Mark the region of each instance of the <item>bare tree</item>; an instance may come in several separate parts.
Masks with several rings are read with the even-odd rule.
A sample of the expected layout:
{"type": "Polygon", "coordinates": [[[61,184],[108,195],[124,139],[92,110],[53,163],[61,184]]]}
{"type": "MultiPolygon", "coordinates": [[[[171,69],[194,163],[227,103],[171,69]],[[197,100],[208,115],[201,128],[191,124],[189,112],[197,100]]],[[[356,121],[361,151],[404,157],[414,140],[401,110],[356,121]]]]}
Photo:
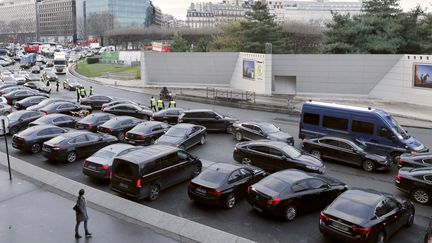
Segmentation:
{"type": "Polygon", "coordinates": [[[87,32],[85,20],[83,18],[79,18],[77,21],[77,32],[78,38],[80,38],[84,40],[87,40],[88,35],[87,32]]]}
{"type": "Polygon", "coordinates": [[[103,42],[103,37],[105,37],[107,31],[112,29],[114,27],[114,23],[115,21],[114,16],[108,13],[98,13],[100,14],[95,14],[90,16],[87,20],[86,26],[88,34],[90,34],[99,37],[103,42]]]}

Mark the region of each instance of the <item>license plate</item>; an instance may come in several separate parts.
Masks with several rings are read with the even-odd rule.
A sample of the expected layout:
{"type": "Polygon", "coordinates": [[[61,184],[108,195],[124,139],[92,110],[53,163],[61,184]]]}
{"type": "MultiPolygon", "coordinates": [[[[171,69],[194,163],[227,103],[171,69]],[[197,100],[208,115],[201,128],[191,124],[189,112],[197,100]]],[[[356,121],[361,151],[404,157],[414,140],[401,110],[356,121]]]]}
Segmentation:
{"type": "Polygon", "coordinates": [[[47,152],[51,152],[51,149],[47,147],[43,147],[43,151],[47,152]]]}
{"type": "Polygon", "coordinates": [[[206,190],[200,188],[196,188],[196,192],[203,194],[206,194],[206,190]]]}
{"type": "Polygon", "coordinates": [[[88,168],[94,170],[96,169],[96,166],[89,165],[88,168]]]}
{"type": "Polygon", "coordinates": [[[119,186],[127,189],[128,187],[128,185],[123,183],[119,183],[119,186]]]}
{"type": "Polygon", "coordinates": [[[343,231],[347,231],[349,230],[348,227],[337,222],[332,222],[332,226],[333,226],[338,229],[343,231]]]}

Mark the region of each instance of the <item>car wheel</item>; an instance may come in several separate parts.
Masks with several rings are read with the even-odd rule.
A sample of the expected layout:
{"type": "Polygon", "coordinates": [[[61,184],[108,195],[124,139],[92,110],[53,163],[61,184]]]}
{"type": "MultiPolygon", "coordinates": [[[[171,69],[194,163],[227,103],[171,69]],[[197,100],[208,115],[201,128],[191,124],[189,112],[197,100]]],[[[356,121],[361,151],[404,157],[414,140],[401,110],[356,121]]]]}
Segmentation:
{"type": "Polygon", "coordinates": [[[5,111],[3,115],[6,116],[10,114],[10,112],[9,111],[5,111]]]}
{"type": "Polygon", "coordinates": [[[409,213],[408,218],[406,225],[408,227],[412,226],[414,222],[414,216],[415,218],[414,211],[412,208],[409,213]]]}
{"type": "Polygon", "coordinates": [[[236,202],[236,199],[234,194],[232,193],[230,193],[227,197],[225,203],[226,208],[231,209],[233,208],[236,202]]]}
{"type": "Polygon", "coordinates": [[[242,141],[243,140],[243,136],[241,132],[240,131],[236,131],[235,135],[235,139],[238,141],[242,141]]]}
{"type": "Polygon", "coordinates": [[[198,165],[194,167],[192,171],[191,179],[192,179],[199,175],[200,174],[202,169],[200,165],[199,167],[198,165]]]}
{"type": "Polygon", "coordinates": [[[312,155],[320,159],[321,159],[321,154],[320,150],[316,149],[314,149],[311,151],[311,155],[312,155]]]}
{"type": "Polygon", "coordinates": [[[117,136],[117,137],[119,141],[123,141],[125,138],[125,134],[122,132],[120,132],[117,136]]]}
{"type": "Polygon", "coordinates": [[[160,187],[158,185],[154,184],[150,187],[150,194],[148,198],[150,201],[154,201],[158,199],[160,195],[160,187]]]}
{"type": "Polygon", "coordinates": [[[150,145],[154,144],[155,143],[155,139],[152,138],[150,141],[150,145]]]}
{"type": "Polygon", "coordinates": [[[12,135],[18,132],[19,130],[17,126],[14,126],[9,129],[9,133],[12,135]]]}
{"type": "Polygon", "coordinates": [[[38,143],[34,143],[31,147],[31,152],[34,154],[39,153],[41,150],[41,145],[38,143]]]}
{"type": "Polygon", "coordinates": [[[252,163],[251,159],[247,157],[243,157],[241,160],[241,163],[245,165],[249,165],[248,166],[252,165],[252,163]]]}
{"type": "Polygon", "coordinates": [[[385,241],[385,236],[384,232],[379,232],[379,234],[377,236],[376,243],[384,243],[385,241]]]}
{"type": "Polygon", "coordinates": [[[429,204],[431,201],[431,195],[425,190],[421,188],[417,188],[412,191],[411,195],[414,201],[421,204],[429,204]]]}
{"type": "Polygon", "coordinates": [[[72,163],[76,161],[77,157],[77,153],[74,151],[72,151],[68,153],[66,158],[68,163],[72,163]]]}
{"type": "Polygon", "coordinates": [[[362,166],[363,170],[368,171],[366,172],[371,172],[375,171],[376,168],[374,167],[376,167],[374,162],[370,160],[365,160],[364,162],[363,160],[362,166]]]}
{"type": "Polygon", "coordinates": [[[231,134],[233,129],[232,125],[228,125],[226,128],[226,133],[230,134],[230,132],[231,134]]]}
{"type": "Polygon", "coordinates": [[[284,213],[284,218],[288,221],[292,221],[296,218],[297,214],[297,210],[295,206],[293,204],[289,204],[291,205],[287,206],[284,212],[285,214],[284,213]]]}
{"type": "Polygon", "coordinates": [[[200,140],[200,144],[203,145],[205,144],[205,136],[203,136],[205,135],[201,136],[200,140]]]}

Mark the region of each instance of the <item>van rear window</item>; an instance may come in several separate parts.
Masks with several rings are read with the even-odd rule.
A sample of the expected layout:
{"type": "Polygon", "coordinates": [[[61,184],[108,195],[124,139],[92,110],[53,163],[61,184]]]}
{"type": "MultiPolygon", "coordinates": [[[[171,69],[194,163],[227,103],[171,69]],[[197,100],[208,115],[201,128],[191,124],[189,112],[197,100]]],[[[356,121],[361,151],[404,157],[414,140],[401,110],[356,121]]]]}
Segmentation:
{"type": "Polygon", "coordinates": [[[314,125],[319,125],[319,123],[320,115],[318,114],[308,113],[304,113],[303,119],[303,123],[314,125]]]}
{"type": "Polygon", "coordinates": [[[362,133],[364,134],[368,134],[372,135],[374,131],[374,124],[369,122],[360,121],[356,120],[352,120],[352,132],[362,133]]]}
{"type": "Polygon", "coordinates": [[[119,160],[117,160],[117,164],[114,169],[112,173],[121,177],[128,178],[133,178],[134,173],[133,172],[132,168],[137,166],[125,161],[119,160]]]}
{"type": "Polygon", "coordinates": [[[324,116],[323,119],[323,127],[329,128],[338,130],[347,131],[348,125],[348,119],[334,117],[328,116],[324,116]]]}

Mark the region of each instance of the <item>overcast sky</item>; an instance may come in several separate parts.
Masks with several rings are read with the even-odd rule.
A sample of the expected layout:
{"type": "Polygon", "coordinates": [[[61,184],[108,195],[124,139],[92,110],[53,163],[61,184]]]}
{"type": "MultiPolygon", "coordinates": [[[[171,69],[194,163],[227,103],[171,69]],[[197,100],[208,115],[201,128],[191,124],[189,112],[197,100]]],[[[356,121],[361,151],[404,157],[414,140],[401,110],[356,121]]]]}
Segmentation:
{"type": "MultiPolygon", "coordinates": [[[[211,0],[152,0],[153,4],[161,8],[162,12],[174,15],[177,19],[185,19],[186,13],[187,8],[189,7],[191,2],[208,2],[211,0]]],[[[414,7],[418,4],[424,8],[428,7],[429,11],[432,9],[431,4],[432,0],[400,0],[400,5],[404,10],[408,10],[414,7]]],[[[215,3],[222,2],[222,0],[211,1],[215,3]]],[[[356,1],[354,0],[345,0],[348,1],[356,1]]],[[[303,1],[309,1],[305,0],[303,1]]]]}

